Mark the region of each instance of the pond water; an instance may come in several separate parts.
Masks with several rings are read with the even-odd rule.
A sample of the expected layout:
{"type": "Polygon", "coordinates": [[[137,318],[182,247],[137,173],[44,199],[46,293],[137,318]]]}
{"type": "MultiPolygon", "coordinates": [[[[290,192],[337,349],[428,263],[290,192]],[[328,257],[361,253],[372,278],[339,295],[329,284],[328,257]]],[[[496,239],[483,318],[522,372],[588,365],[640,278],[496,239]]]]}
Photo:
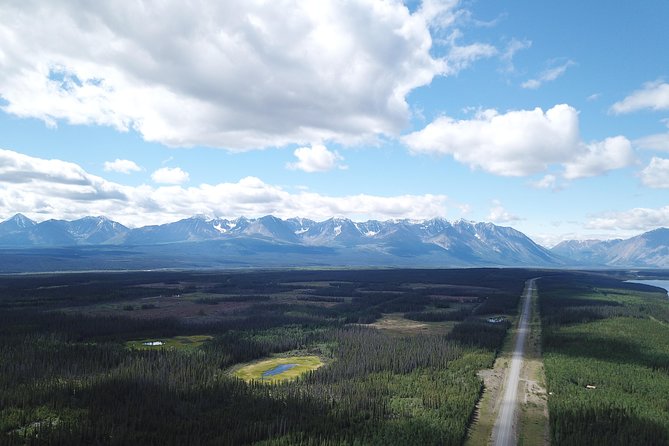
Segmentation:
{"type": "Polygon", "coordinates": [[[161,341],[147,341],[149,342],[144,342],[143,345],[148,346],[162,346],[164,343],[161,341]]]}
{"type": "Polygon", "coordinates": [[[281,364],[274,368],[263,373],[262,376],[264,377],[268,377],[280,374],[298,365],[299,364],[281,364]]]}
{"type": "Polygon", "coordinates": [[[668,298],[669,296],[669,280],[629,280],[625,282],[644,284],[658,287],[667,290],[668,298]]]}

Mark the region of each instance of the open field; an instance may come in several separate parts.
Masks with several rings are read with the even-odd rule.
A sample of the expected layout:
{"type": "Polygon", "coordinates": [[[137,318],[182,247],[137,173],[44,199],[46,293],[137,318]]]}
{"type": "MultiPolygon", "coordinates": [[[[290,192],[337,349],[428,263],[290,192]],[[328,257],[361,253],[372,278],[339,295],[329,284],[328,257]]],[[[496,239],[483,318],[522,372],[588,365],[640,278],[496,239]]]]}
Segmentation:
{"type": "Polygon", "coordinates": [[[195,349],[200,347],[207,341],[208,341],[214,338],[208,335],[194,335],[190,336],[177,336],[169,338],[153,338],[138,340],[134,340],[126,342],[127,347],[142,350],[172,349],[181,350],[195,349]]]}
{"type": "Polygon", "coordinates": [[[233,375],[248,382],[255,380],[265,382],[273,383],[295,379],[307,372],[315,370],[324,365],[322,360],[317,356],[285,356],[257,361],[246,365],[242,365],[233,372],[233,375]],[[269,376],[263,376],[266,372],[274,370],[281,365],[289,365],[293,366],[283,372],[269,376]]]}
{"type": "Polygon", "coordinates": [[[419,322],[407,319],[397,312],[392,314],[385,314],[378,320],[368,326],[371,327],[402,335],[433,334],[448,334],[457,322],[452,321],[448,322],[419,322]]]}

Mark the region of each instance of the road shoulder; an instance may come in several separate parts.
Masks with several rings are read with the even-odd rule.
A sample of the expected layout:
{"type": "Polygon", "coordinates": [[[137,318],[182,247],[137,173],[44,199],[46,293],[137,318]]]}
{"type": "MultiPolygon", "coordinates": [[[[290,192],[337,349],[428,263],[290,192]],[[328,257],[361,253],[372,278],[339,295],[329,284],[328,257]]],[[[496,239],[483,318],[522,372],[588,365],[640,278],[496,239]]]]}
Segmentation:
{"type": "Polygon", "coordinates": [[[506,375],[512,355],[516,329],[510,328],[502,348],[495,361],[492,369],[481,370],[477,375],[483,380],[484,386],[484,390],[482,395],[477,404],[475,420],[470,427],[469,434],[464,446],[478,446],[491,444],[491,438],[494,424],[498,414],[503,394],[503,385],[506,379],[506,375]]]}

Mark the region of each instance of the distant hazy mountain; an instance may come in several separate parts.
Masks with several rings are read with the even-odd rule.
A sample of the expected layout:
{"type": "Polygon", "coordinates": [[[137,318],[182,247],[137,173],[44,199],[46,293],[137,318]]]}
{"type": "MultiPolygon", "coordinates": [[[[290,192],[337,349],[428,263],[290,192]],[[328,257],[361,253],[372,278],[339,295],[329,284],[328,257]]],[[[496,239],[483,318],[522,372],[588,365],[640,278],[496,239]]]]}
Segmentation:
{"type": "Polygon", "coordinates": [[[23,231],[30,228],[34,227],[36,223],[22,214],[18,213],[9,219],[5,221],[0,223],[0,235],[23,231]]]}
{"type": "Polygon", "coordinates": [[[147,226],[131,230],[123,241],[123,244],[140,245],[146,245],[193,241],[201,241],[205,240],[216,239],[220,233],[215,224],[207,221],[201,217],[192,217],[178,221],[161,225],[155,225],[147,226]]]}
{"type": "Polygon", "coordinates": [[[622,241],[621,239],[603,241],[601,240],[570,240],[564,241],[555,246],[550,251],[561,256],[579,264],[594,265],[604,265],[607,261],[608,250],[614,245],[622,241]]]}
{"type": "Polygon", "coordinates": [[[15,246],[30,245],[31,243],[29,235],[32,229],[37,225],[35,222],[21,214],[16,214],[16,215],[0,224],[0,245],[11,246],[15,246]]]}
{"type": "Polygon", "coordinates": [[[621,239],[602,241],[598,240],[576,241],[564,241],[551,249],[551,253],[567,258],[576,263],[586,265],[591,265],[625,267],[652,267],[669,268],[669,228],[660,228],[628,239],[621,239]]]}
{"type": "Polygon", "coordinates": [[[536,244],[521,232],[489,223],[475,223],[462,220],[452,223],[443,219],[419,221],[400,220],[356,222],[343,218],[333,218],[320,222],[298,218],[283,220],[272,215],[250,220],[242,217],[233,220],[208,218],[197,216],[166,224],[131,229],[103,217],[87,217],[73,221],[53,220],[37,223],[19,214],[0,224],[0,245],[9,248],[48,248],[85,247],[90,254],[95,247],[106,246],[131,250],[137,260],[137,253],[168,253],[178,265],[205,264],[227,262],[250,266],[282,265],[282,261],[288,266],[317,265],[361,265],[472,266],[489,265],[560,266],[562,261],[548,250],[536,244]]]}
{"type": "Polygon", "coordinates": [[[85,217],[76,221],[48,220],[38,224],[21,214],[16,215],[0,224],[0,246],[24,247],[29,246],[59,246],[115,244],[122,243],[126,234],[130,231],[127,227],[103,217],[85,217]]]}
{"type": "Polygon", "coordinates": [[[213,219],[197,216],[170,223],[131,229],[103,217],[85,217],[74,221],[52,220],[37,223],[20,214],[0,223],[0,271],[100,268],[162,268],[276,266],[529,266],[550,267],[569,266],[656,267],[669,268],[669,229],[662,228],[624,240],[609,240],[565,241],[548,250],[538,245],[522,233],[512,228],[461,220],[453,222],[438,218],[424,221],[399,220],[355,222],[344,218],[331,218],[321,222],[300,218],[281,219],[270,215],[259,218],[213,219]]]}
{"type": "Polygon", "coordinates": [[[123,241],[125,237],[131,230],[119,223],[110,220],[104,217],[85,217],[71,222],[67,226],[67,232],[74,238],[77,243],[94,244],[117,244],[123,241]]]}

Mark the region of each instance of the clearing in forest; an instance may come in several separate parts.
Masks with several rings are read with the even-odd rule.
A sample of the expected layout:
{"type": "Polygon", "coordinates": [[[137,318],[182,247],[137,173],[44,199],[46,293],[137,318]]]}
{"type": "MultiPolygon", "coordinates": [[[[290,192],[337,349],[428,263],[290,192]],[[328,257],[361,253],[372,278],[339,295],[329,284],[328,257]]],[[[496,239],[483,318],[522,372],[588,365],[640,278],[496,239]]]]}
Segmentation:
{"type": "Polygon", "coordinates": [[[294,379],[303,374],[309,371],[315,370],[324,365],[323,361],[317,356],[288,356],[286,357],[280,357],[254,362],[243,366],[233,371],[233,375],[248,382],[253,381],[259,381],[272,383],[294,379]]]}
{"type": "Polygon", "coordinates": [[[152,350],[165,348],[170,349],[182,350],[185,349],[194,349],[202,346],[204,342],[205,342],[214,338],[208,335],[192,335],[190,336],[179,336],[168,338],[153,338],[129,341],[126,343],[126,347],[143,350],[152,350]]]}
{"type": "Polygon", "coordinates": [[[391,313],[389,314],[384,314],[382,318],[371,324],[367,325],[371,327],[402,335],[429,334],[448,334],[452,329],[456,322],[452,321],[442,322],[423,322],[411,320],[403,317],[402,313],[391,313]]]}

